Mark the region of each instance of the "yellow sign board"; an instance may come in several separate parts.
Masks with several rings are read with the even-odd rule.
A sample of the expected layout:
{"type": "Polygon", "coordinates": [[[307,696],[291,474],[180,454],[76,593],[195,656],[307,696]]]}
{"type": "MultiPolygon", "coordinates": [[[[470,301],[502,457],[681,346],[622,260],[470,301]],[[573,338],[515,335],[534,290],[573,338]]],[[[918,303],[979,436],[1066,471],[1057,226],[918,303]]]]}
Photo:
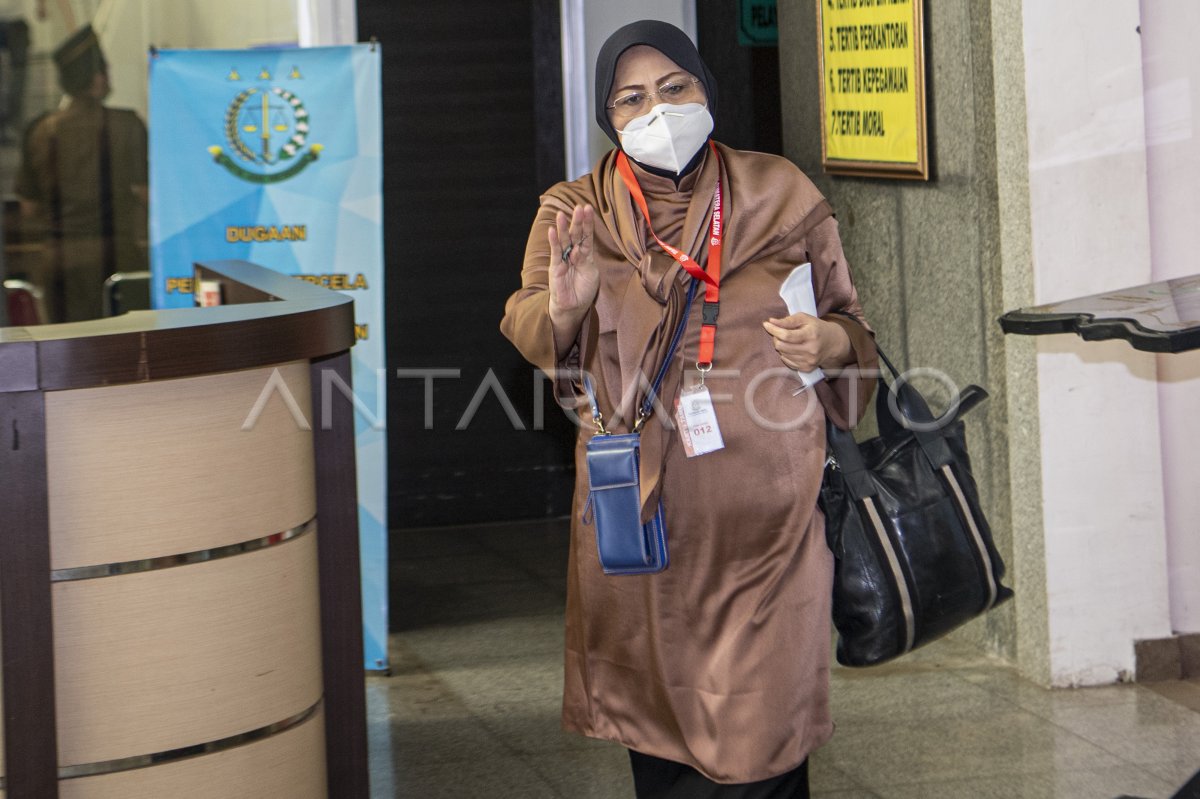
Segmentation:
{"type": "Polygon", "coordinates": [[[922,0],[817,0],[821,85],[822,145],[823,167],[830,173],[928,179],[922,11],[922,0]]]}

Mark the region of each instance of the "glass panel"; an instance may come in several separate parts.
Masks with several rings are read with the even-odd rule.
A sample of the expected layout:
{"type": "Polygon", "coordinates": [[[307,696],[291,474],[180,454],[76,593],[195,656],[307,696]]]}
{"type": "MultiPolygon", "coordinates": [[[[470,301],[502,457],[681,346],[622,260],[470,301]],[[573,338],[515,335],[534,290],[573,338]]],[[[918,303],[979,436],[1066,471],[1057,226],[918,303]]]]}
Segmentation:
{"type": "Polygon", "coordinates": [[[8,324],[83,320],[146,306],[147,297],[130,274],[147,271],[147,53],[151,47],[241,48],[297,44],[297,0],[266,0],[254,3],[223,0],[0,0],[0,194],[3,198],[3,257],[0,272],[6,283],[8,324]]]}

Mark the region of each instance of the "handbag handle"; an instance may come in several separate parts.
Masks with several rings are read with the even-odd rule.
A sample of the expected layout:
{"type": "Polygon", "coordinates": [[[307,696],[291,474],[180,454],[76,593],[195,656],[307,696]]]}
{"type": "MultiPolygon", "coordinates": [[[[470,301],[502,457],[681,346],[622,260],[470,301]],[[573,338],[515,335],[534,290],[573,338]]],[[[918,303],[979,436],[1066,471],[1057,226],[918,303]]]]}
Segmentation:
{"type": "MultiPolygon", "coordinates": [[[[633,432],[638,432],[653,412],[653,407],[663,380],[687,326],[690,309],[696,292],[697,280],[692,278],[689,285],[681,319],[674,332],[667,352],[647,395],[639,408],[638,415],[633,426],[633,432]]],[[[583,386],[587,395],[593,420],[600,434],[607,435],[590,375],[583,373],[583,386]]]]}
{"type": "Polygon", "coordinates": [[[913,435],[933,468],[937,469],[953,461],[954,457],[946,443],[948,428],[964,414],[988,396],[985,390],[975,385],[969,385],[959,392],[948,409],[939,418],[933,415],[925,398],[909,380],[905,379],[877,345],[880,357],[892,375],[892,383],[887,383],[880,375],[876,409],[877,423],[881,437],[886,441],[896,441],[907,435],[913,435]]]}
{"type": "MultiPolygon", "coordinates": [[[[933,416],[923,395],[906,379],[901,382],[902,374],[887,356],[876,340],[876,349],[880,359],[891,374],[892,382],[888,383],[881,374],[878,379],[880,390],[877,396],[877,419],[881,437],[893,439],[911,432],[924,446],[937,447],[936,441],[944,437],[938,433],[988,396],[987,392],[979,386],[969,385],[960,392],[954,403],[939,418],[933,416]]],[[[829,312],[863,325],[859,319],[846,311],[838,309],[829,312]]],[[[948,461],[948,452],[945,456],[936,458],[939,465],[948,461]]]]}
{"type": "MultiPolygon", "coordinates": [[[[953,461],[954,457],[946,441],[949,427],[989,395],[978,385],[969,385],[961,391],[953,404],[939,417],[934,417],[925,398],[900,372],[876,342],[877,353],[892,377],[891,384],[879,375],[876,403],[877,426],[884,441],[897,442],[908,436],[914,437],[932,468],[936,470],[953,461]]],[[[852,433],[827,422],[827,445],[834,465],[844,473],[848,488],[857,500],[877,493],[874,482],[869,479],[866,465],[852,433]]],[[[831,312],[859,322],[853,315],[840,310],[831,312]]]]}
{"type": "MultiPolygon", "coordinates": [[[[949,436],[949,428],[968,411],[988,396],[985,390],[975,385],[969,385],[961,392],[958,404],[937,420],[935,430],[920,430],[893,425],[899,433],[881,434],[881,438],[894,444],[909,435],[915,438],[931,468],[935,471],[955,459],[945,439],[949,436]]],[[[828,450],[830,458],[826,465],[839,469],[844,475],[848,491],[856,501],[878,494],[876,483],[872,480],[858,444],[850,431],[843,430],[827,420],[826,429],[828,450]]],[[[886,400],[877,402],[877,414],[881,416],[886,413],[886,400]]],[[[916,390],[908,386],[901,387],[911,389],[923,406],[924,400],[916,390]]],[[[880,378],[881,390],[890,390],[889,386],[880,378]]],[[[883,428],[882,417],[878,425],[883,428]]]]}

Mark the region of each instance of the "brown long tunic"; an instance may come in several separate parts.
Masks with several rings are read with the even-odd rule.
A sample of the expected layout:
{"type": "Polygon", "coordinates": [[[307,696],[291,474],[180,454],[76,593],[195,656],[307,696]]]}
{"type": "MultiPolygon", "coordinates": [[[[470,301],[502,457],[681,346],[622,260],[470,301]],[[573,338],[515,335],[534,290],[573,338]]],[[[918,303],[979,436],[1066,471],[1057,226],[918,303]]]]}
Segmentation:
{"type": "MultiPolygon", "coordinates": [[[[811,260],[819,314],[841,309],[861,318],[861,311],[830,209],[812,183],[786,159],[719,146],[720,164],[711,154],[678,185],[635,167],[657,234],[706,264],[713,189],[720,171],[725,211],[720,307],[713,372],[708,377],[725,448],[688,459],[669,418],[681,385],[695,383],[701,301],[692,304],[687,331],[660,393],[665,403],[642,432],[643,514],[663,501],[671,566],[655,576],[604,576],[598,563],[594,529],[580,518],[588,494],[584,447],[594,431],[586,416],[579,432],[566,617],[564,727],[656,756],[692,765],[714,781],[729,783],[760,781],[793,769],[832,735],[828,698],[832,564],[816,502],[825,456],[825,413],[842,427],[862,414],[873,380],[833,374],[815,389],[796,394],[799,382],[783,366],[761,322],[788,314],[778,289],[793,267],[811,260]]],[[[528,360],[555,377],[561,397],[572,398],[579,366],[593,375],[604,416],[626,431],[643,375],[652,376],[683,308],[687,274],[656,245],[615,170],[614,150],[589,175],[553,186],[543,197],[528,243],[520,288],[509,300],[501,328],[528,360]],[[598,211],[594,243],[602,283],[595,306],[570,352],[556,352],[548,312],[548,228],[557,212],[585,202],[598,211]]],[[[876,367],[873,339],[859,324],[834,316],[849,334],[859,366],[876,367]]]]}

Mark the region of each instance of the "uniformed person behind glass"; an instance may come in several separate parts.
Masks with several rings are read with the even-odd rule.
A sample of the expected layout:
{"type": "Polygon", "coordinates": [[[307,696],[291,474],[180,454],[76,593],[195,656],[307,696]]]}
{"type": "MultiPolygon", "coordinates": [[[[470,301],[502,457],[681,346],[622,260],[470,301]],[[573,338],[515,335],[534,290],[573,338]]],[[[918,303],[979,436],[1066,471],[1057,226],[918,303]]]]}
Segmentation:
{"type": "Polygon", "coordinates": [[[104,100],[110,92],[107,64],[93,28],[86,26],[68,38],[53,54],[61,86],[70,99],[65,108],[47,114],[32,123],[25,138],[23,158],[15,188],[22,203],[22,216],[44,242],[44,260],[33,280],[46,290],[51,322],[65,322],[99,318],[103,311],[103,282],[115,272],[146,269],[147,134],[145,125],[134,111],[105,107],[104,100]]]}

